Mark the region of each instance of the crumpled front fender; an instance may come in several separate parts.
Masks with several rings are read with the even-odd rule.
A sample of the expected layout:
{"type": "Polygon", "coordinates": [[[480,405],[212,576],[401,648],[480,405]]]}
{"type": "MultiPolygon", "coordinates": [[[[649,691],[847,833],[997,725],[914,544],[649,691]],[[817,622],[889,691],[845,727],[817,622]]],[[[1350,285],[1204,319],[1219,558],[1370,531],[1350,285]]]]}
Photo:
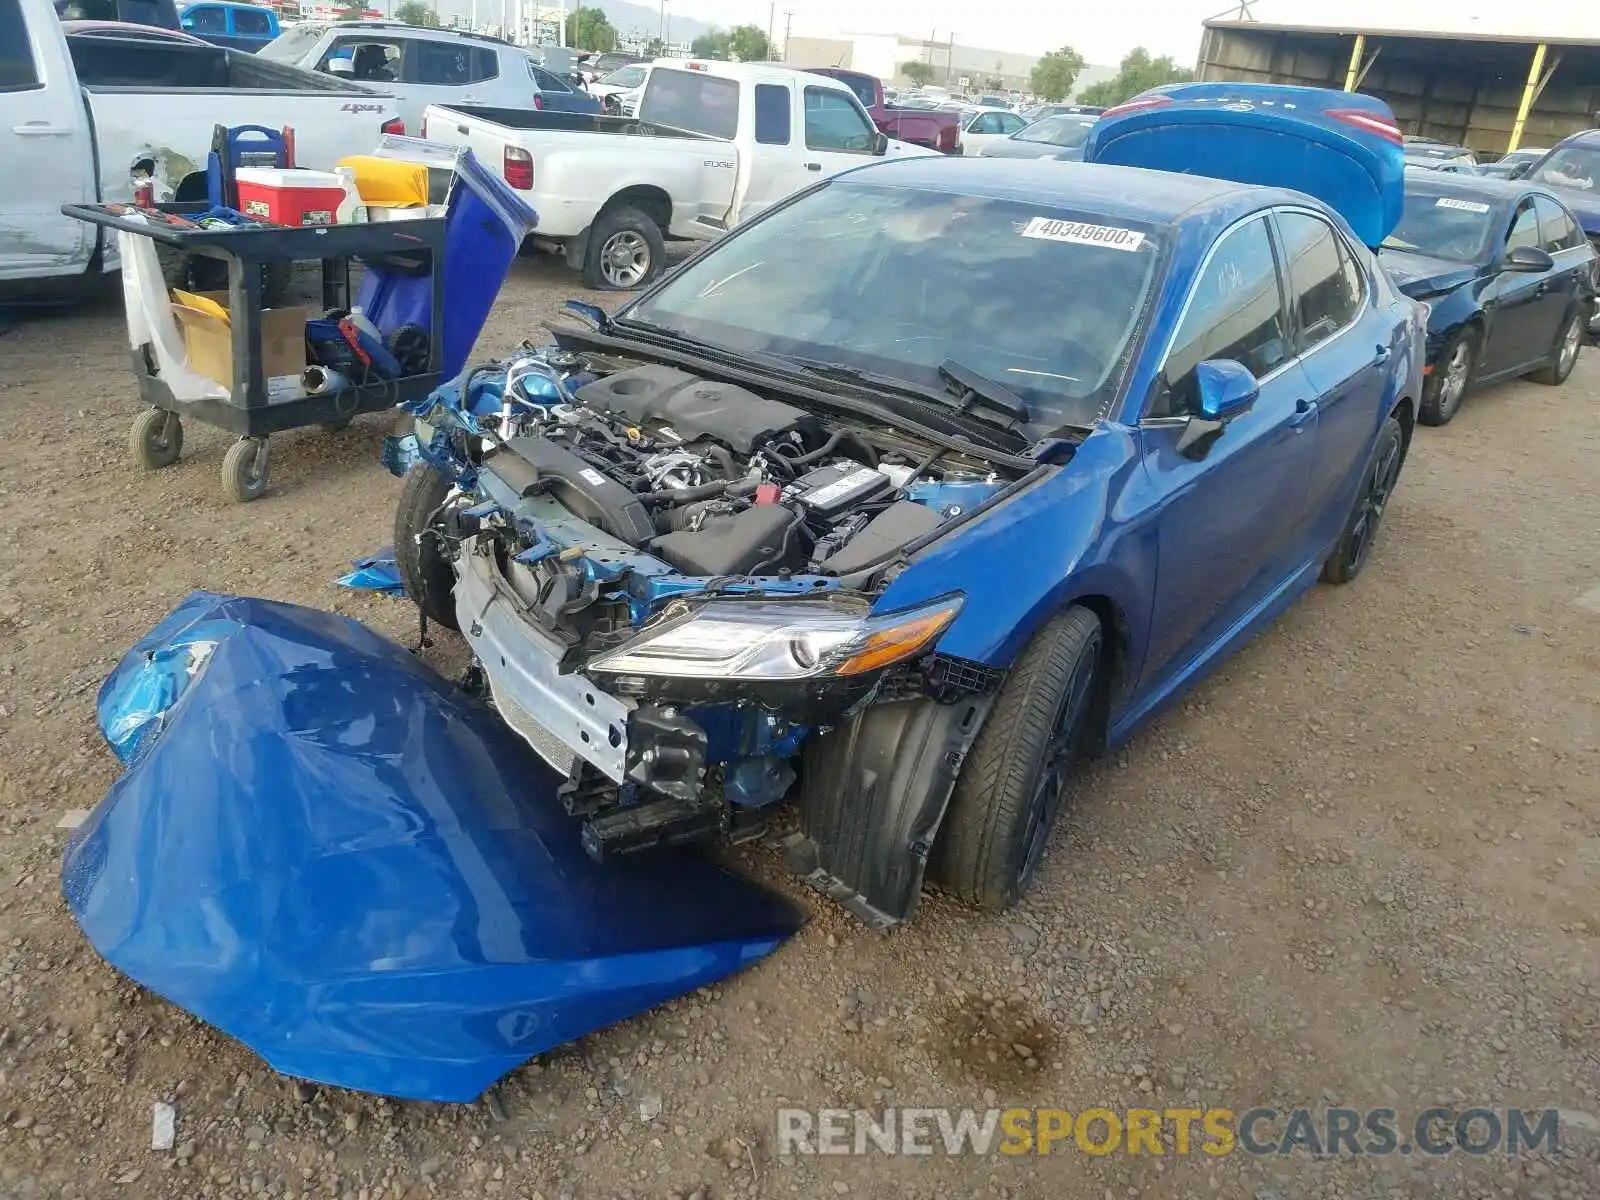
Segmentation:
{"type": "Polygon", "coordinates": [[[343,617],[286,604],[195,592],[127,655],[102,687],[98,706],[100,726],[128,768],[66,849],[62,887],[70,908],[94,947],[120,971],[242,1041],[285,1075],[399,1097],[440,1101],[471,1101],[502,1075],[543,1051],[726,976],[769,953],[797,927],[797,913],[781,898],[698,857],[666,853],[598,866],[589,860],[555,794],[557,779],[500,722],[398,646],[343,617]]]}

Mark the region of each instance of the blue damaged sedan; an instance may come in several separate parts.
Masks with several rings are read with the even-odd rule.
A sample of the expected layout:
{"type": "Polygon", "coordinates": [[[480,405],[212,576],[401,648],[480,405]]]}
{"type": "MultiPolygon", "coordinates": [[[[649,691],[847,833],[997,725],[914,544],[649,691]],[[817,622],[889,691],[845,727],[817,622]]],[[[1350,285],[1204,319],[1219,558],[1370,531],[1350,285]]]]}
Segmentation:
{"type": "Polygon", "coordinates": [[[1032,880],[1076,762],[1117,747],[1316,583],[1348,584],[1366,567],[1411,440],[1423,383],[1424,317],[1373,258],[1402,213],[1403,155],[1392,113],[1378,100],[1345,93],[1263,85],[1189,84],[1151,91],[1097,121],[1080,163],[978,159],[884,162],[824,180],[740,227],[612,316],[579,304],[548,346],[477,368],[416,406],[416,438],[391,445],[391,466],[411,465],[396,520],[397,565],[425,620],[461,630],[474,657],[469,682],[551,768],[550,784],[595,859],[708,837],[754,837],[786,802],[799,814],[785,841],[796,871],[878,928],[909,918],[926,876],[969,902],[998,910],[1015,902],[1032,880]]]}

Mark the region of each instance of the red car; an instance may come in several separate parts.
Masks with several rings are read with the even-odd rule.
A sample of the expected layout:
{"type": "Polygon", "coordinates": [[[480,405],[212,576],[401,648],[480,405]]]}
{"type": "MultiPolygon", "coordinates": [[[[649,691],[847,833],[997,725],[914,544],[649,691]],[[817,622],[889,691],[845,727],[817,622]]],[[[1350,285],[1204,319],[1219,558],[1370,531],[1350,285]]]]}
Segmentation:
{"type": "Polygon", "coordinates": [[[952,155],[959,154],[960,114],[956,112],[892,108],[885,103],[882,81],[872,75],[840,68],[806,68],[808,72],[830,77],[845,83],[855,94],[879,129],[890,137],[952,155]]]}

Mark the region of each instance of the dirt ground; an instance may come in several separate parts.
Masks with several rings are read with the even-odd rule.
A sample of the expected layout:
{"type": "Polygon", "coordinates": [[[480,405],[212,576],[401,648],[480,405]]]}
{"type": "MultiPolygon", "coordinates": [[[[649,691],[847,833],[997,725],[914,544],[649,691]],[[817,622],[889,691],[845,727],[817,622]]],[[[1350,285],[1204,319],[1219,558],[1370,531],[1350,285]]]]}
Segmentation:
{"type": "MultiPolygon", "coordinates": [[[[1600,1196],[1600,426],[1600,353],[1591,351],[1562,389],[1517,382],[1474,399],[1448,429],[1421,430],[1368,572],[1351,588],[1320,588],[1115,759],[1084,770],[1035,890],[1013,914],[985,917],[931,895],[909,929],[878,936],[789,879],[771,848],[748,845],[728,858],[797,898],[810,923],[768,961],[720,986],[594,1036],[511,1075],[493,1105],[430,1106],[294,1088],[243,1048],[117,977],[86,945],[58,895],[62,813],[95,805],[118,772],[93,723],[94,691],[117,657],[192,588],[251,593],[343,611],[410,645],[416,625],[408,602],[334,589],[349,561],[388,542],[398,484],[377,462],[388,415],[367,416],[338,436],[308,430],[274,439],[272,488],[258,503],[236,507],[220,495],[223,432],[190,424],[182,462],[151,476],[129,464],[126,430],[136,409],[116,297],[25,321],[0,340],[0,1197],[398,1198],[403,1197],[1043,1197],[1083,1200],[1183,1197],[1575,1200],[1600,1196]],[[1394,1107],[1404,1120],[1429,1106],[1563,1108],[1563,1147],[1520,1157],[1093,1156],[1067,1144],[1048,1157],[775,1157],[776,1108],[917,1106],[1394,1107]],[[178,1150],[149,1150],[153,1102],[177,1104],[178,1150]]],[[[581,288],[556,263],[519,261],[479,349],[509,350],[581,288]]]]}

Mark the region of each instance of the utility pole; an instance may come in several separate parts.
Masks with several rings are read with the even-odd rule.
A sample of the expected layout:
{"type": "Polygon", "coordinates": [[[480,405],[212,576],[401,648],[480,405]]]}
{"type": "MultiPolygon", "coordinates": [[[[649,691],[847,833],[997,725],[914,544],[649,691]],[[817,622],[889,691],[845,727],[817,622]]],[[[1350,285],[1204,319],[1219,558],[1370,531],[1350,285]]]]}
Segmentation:
{"type": "Polygon", "coordinates": [[[769,22],[767,32],[768,56],[770,57],[774,31],[775,11],[775,0],[769,0],[769,22]]]}
{"type": "Polygon", "coordinates": [[[933,58],[933,47],[936,40],[937,31],[935,27],[930,33],[930,37],[927,43],[926,61],[931,69],[933,58]]]}
{"type": "Polygon", "coordinates": [[[947,55],[946,84],[947,88],[953,83],[953,49],[956,33],[952,30],[949,36],[947,55]]]}
{"type": "Polygon", "coordinates": [[[666,43],[666,6],[667,0],[661,0],[660,9],[660,21],[658,31],[658,40],[661,44],[662,52],[665,53],[666,43]]]}
{"type": "Polygon", "coordinates": [[[781,62],[788,62],[788,50],[790,39],[790,34],[792,23],[793,10],[786,10],[785,37],[781,62]]]}

